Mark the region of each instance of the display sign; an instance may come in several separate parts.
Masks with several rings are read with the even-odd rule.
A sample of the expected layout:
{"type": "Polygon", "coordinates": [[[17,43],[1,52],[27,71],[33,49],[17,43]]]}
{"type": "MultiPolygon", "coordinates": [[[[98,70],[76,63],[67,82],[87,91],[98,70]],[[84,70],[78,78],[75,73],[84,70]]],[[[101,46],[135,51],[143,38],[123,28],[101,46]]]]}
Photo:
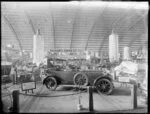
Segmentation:
{"type": "Polygon", "coordinates": [[[119,76],[118,79],[119,82],[130,82],[130,78],[126,76],[127,77],[119,76]]]}
{"type": "Polygon", "coordinates": [[[25,82],[27,83],[22,83],[21,85],[22,91],[31,90],[36,89],[36,83],[34,82],[25,82]]]}
{"type": "Polygon", "coordinates": [[[86,50],[78,49],[50,49],[50,52],[84,52],[86,50]]]}
{"type": "Polygon", "coordinates": [[[83,50],[77,50],[73,49],[75,50],[65,49],[59,49],[57,50],[52,50],[48,51],[48,57],[51,58],[68,60],[69,59],[85,59],[86,57],[85,51],[83,50]]]}

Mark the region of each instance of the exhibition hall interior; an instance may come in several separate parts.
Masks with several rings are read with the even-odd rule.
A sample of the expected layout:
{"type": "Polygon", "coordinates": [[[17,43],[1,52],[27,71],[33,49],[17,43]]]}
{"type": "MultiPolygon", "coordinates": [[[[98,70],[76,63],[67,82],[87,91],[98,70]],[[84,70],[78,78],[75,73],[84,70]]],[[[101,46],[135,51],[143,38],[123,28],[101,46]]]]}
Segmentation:
{"type": "Polygon", "coordinates": [[[148,111],[148,57],[148,15],[149,7],[148,2],[139,2],[107,1],[79,1],[57,2],[3,2],[1,4],[1,101],[2,111],[8,113],[12,112],[19,113],[103,113],[147,113],[148,111]]]}

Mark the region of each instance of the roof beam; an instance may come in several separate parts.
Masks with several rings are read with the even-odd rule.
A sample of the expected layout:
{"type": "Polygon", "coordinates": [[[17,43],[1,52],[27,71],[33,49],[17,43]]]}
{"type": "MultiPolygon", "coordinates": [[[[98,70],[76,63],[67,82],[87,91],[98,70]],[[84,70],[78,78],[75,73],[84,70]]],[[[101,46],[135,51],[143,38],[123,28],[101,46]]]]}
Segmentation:
{"type": "Polygon", "coordinates": [[[101,13],[97,19],[96,21],[95,19],[95,21],[88,36],[85,48],[86,51],[88,46],[89,40],[91,37],[95,27],[97,25],[97,21],[99,21],[99,19],[102,15],[103,17],[104,11],[109,5],[110,4],[107,5],[106,3],[106,5],[103,9],[101,13]]]}
{"type": "MultiPolygon", "coordinates": [[[[148,41],[144,42],[144,45],[147,49],[148,42],[146,42],[148,41]]],[[[144,46],[142,44],[141,47],[140,45],[138,49],[140,49],[144,46]]]]}
{"type": "MultiPolygon", "coordinates": [[[[123,15],[112,23],[112,27],[115,33],[115,29],[117,28],[118,23],[116,23],[123,19],[127,17],[128,16],[128,12],[127,11],[129,10],[124,10],[127,12],[122,13],[121,11],[122,14],[123,15]]],[[[134,10],[134,7],[130,7],[130,10],[134,10]]]]}
{"type": "Polygon", "coordinates": [[[127,30],[128,31],[135,27],[135,25],[137,25],[139,21],[140,21],[144,18],[143,17],[139,17],[141,18],[138,18],[138,20],[130,26],[127,30]]]}
{"type": "MultiPolygon", "coordinates": [[[[117,27],[117,25],[121,19],[123,19],[127,17],[128,15],[128,13],[127,12],[123,14],[118,20],[114,22],[114,26],[112,23],[112,28],[114,32],[117,27]],[[117,22],[118,22],[118,23],[117,23],[117,22]]],[[[133,6],[131,7],[130,8],[130,13],[132,11],[136,11],[133,6]]],[[[119,39],[120,44],[121,43],[123,39],[123,37],[119,39]]],[[[125,34],[126,32],[127,30],[128,32],[127,28],[123,33],[125,34]]],[[[133,18],[135,15],[132,15],[133,18]]],[[[127,11],[129,10],[125,10],[127,11]]]]}
{"type": "Polygon", "coordinates": [[[120,18],[119,18],[113,21],[112,26],[113,31],[114,29],[114,33],[117,26],[118,23],[116,23],[123,19],[129,14],[124,12],[123,14],[121,11],[122,15],[120,18]]]}
{"type": "MultiPolygon", "coordinates": [[[[131,40],[128,46],[129,46],[129,47],[133,45],[133,43],[137,41],[138,40],[140,40],[141,41],[141,45],[144,45],[142,41],[143,39],[142,36],[144,34],[139,33],[132,39],[131,40]]],[[[147,34],[146,32],[145,34],[147,34]]],[[[145,39],[144,38],[144,40],[145,40],[145,39]]],[[[148,40],[148,39],[147,38],[147,40],[148,40]]]]}
{"type": "MultiPolygon", "coordinates": [[[[129,27],[127,31],[128,31],[135,27],[135,25],[137,25],[139,21],[141,21],[143,18],[144,27],[145,25],[146,20],[145,22],[145,17],[147,14],[147,12],[141,16],[140,15],[140,19],[139,17],[138,20],[129,27]]],[[[129,46],[129,47],[132,46],[133,43],[139,39],[139,38],[136,37],[142,34],[141,33],[139,34],[130,41],[129,46]]]]}
{"type": "Polygon", "coordinates": [[[55,32],[56,28],[55,27],[54,16],[52,11],[51,4],[49,4],[50,11],[52,22],[53,35],[54,48],[55,50],[56,48],[56,36],[55,32]]]}
{"type": "Polygon", "coordinates": [[[99,52],[101,52],[103,47],[103,46],[107,40],[107,38],[106,37],[110,35],[111,31],[111,28],[109,27],[106,34],[105,34],[103,39],[101,43],[99,48],[99,52]]]}
{"type": "MultiPolygon", "coordinates": [[[[122,16],[119,18],[118,18],[112,22],[111,27],[109,28],[111,28],[115,31],[116,28],[118,23],[116,23],[123,19],[125,18],[123,17],[125,17],[129,14],[125,12],[126,11],[128,10],[125,10],[124,13],[121,12],[122,16]]],[[[99,50],[99,52],[102,50],[104,43],[105,45],[106,39],[105,37],[100,45],[99,50]]],[[[109,32],[107,33],[110,33],[110,29],[108,30],[109,32]]],[[[132,9],[134,8],[132,7],[131,7],[132,9]]],[[[106,34],[105,36],[107,36],[106,34]]]]}
{"type": "Polygon", "coordinates": [[[14,34],[17,41],[18,41],[21,52],[23,49],[23,48],[20,41],[18,36],[14,28],[10,22],[9,21],[7,17],[2,14],[3,17],[5,21],[8,25],[10,29],[11,29],[14,34]]]}
{"type": "MultiPolygon", "coordinates": [[[[143,17],[138,18],[138,20],[130,26],[128,27],[128,29],[127,28],[125,32],[131,31],[131,29],[133,29],[138,24],[139,21],[141,21],[143,19],[143,17]]],[[[132,38],[128,46],[130,47],[130,46],[132,46],[132,45],[137,40],[139,39],[137,37],[134,37],[133,39],[132,38]]],[[[120,40],[120,43],[123,43],[124,42],[125,38],[122,39],[122,40],[120,40]]],[[[139,36],[139,34],[137,36],[139,36]]],[[[141,33],[140,33],[141,34],[141,33]]]]}
{"type": "Polygon", "coordinates": [[[146,32],[148,32],[148,15],[145,15],[144,18],[144,24],[146,32]]]}
{"type": "MultiPolygon", "coordinates": [[[[117,25],[117,22],[121,20],[121,19],[127,15],[124,11],[124,13],[121,12],[122,16],[119,18],[115,19],[112,23],[110,28],[112,28],[110,29],[109,29],[107,33],[110,33],[111,30],[112,29],[114,28],[115,29],[117,25]]],[[[103,40],[100,45],[99,48],[99,52],[101,52],[104,44],[105,44],[106,40],[106,38],[104,38],[110,34],[108,34],[104,36],[103,40]]]]}
{"type": "Polygon", "coordinates": [[[130,40],[132,41],[130,41],[128,46],[131,47],[132,46],[134,42],[135,42],[140,38],[136,38],[141,36],[141,32],[140,34],[135,35],[133,39],[130,40]]]}
{"type": "MultiPolygon", "coordinates": [[[[145,14],[144,14],[138,18],[135,22],[136,23],[134,23],[127,28],[124,32],[125,33],[129,31],[135,27],[135,25],[137,25],[139,21],[141,21],[144,17],[145,14]]],[[[123,39],[120,39],[120,43],[124,41],[121,41],[125,38],[121,38],[123,39]]]]}
{"type": "Polygon", "coordinates": [[[37,34],[36,33],[32,20],[27,12],[24,11],[24,13],[28,20],[29,24],[31,27],[33,34],[37,34]]]}
{"type": "Polygon", "coordinates": [[[75,31],[75,28],[77,15],[80,10],[80,9],[79,7],[76,11],[74,18],[73,26],[72,30],[71,39],[70,45],[70,49],[72,49],[72,42],[75,31]]]}

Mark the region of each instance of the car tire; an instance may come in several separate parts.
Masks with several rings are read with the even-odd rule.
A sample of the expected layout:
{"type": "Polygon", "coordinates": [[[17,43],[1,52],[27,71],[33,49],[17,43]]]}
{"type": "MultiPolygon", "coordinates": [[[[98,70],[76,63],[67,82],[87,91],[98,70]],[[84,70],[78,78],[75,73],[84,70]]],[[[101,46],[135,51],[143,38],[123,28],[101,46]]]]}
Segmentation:
{"type": "Polygon", "coordinates": [[[45,82],[46,87],[50,90],[53,91],[57,88],[57,81],[55,77],[48,77],[45,82]]]}
{"type": "Polygon", "coordinates": [[[105,78],[103,78],[96,80],[96,81],[94,85],[95,86],[98,93],[101,94],[107,95],[111,94],[111,93],[113,89],[113,84],[110,80],[105,78]]]}
{"type": "Polygon", "coordinates": [[[73,80],[75,85],[82,85],[87,86],[89,81],[87,75],[84,73],[79,73],[81,72],[78,73],[74,75],[74,79],[73,80]]]}

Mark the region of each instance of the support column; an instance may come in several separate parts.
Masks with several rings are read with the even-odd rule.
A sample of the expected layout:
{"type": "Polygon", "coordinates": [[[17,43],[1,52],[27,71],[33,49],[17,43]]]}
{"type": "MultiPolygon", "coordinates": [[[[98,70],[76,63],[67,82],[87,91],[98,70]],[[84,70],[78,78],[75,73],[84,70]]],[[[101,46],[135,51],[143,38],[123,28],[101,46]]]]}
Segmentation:
{"type": "Polygon", "coordinates": [[[131,105],[133,109],[137,108],[137,85],[133,84],[131,88],[131,105]]]}
{"type": "Polygon", "coordinates": [[[89,97],[89,111],[92,112],[93,110],[93,91],[91,86],[88,87],[89,97]]]}
{"type": "Polygon", "coordinates": [[[19,90],[14,90],[12,94],[13,98],[13,112],[18,113],[19,113],[19,90]]]}

